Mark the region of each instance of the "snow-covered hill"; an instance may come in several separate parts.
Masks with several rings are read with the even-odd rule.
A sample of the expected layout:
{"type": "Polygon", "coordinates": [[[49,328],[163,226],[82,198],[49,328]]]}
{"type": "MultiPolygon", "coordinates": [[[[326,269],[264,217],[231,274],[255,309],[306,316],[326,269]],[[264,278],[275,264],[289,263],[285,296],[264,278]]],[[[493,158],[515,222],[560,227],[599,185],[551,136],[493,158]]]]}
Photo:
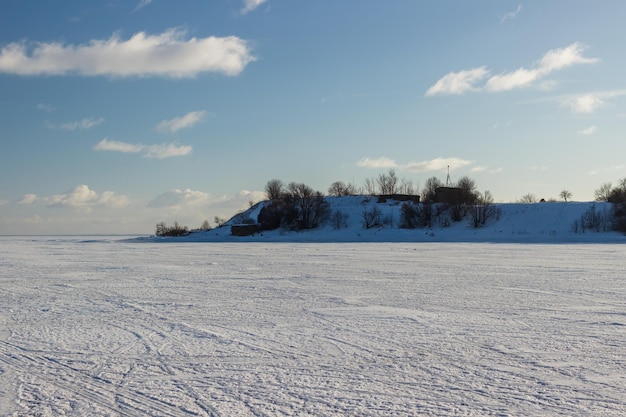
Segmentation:
{"type": "Polygon", "coordinates": [[[449,222],[444,216],[434,222],[431,228],[403,229],[399,227],[401,202],[392,200],[380,204],[376,197],[364,196],[351,196],[349,197],[326,197],[332,213],[340,212],[346,218],[345,227],[337,228],[330,220],[319,228],[303,231],[289,231],[281,229],[257,233],[251,236],[232,236],[231,227],[241,222],[245,217],[255,222],[264,203],[259,203],[245,212],[234,217],[221,227],[209,231],[195,232],[185,237],[169,238],[149,238],[154,240],[237,242],[426,242],[531,242],[537,243],[582,242],[626,242],[626,237],[621,233],[583,229],[580,218],[592,209],[597,213],[608,216],[611,211],[611,203],[595,202],[553,202],[526,204],[516,203],[495,204],[496,214],[488,220],[484,227],[474,228],[469,217],[459,222],[449,222]],[[388,222],[384,227],[365,229],[363,213],[375,207],[379,208],[382,218],[388,222]]]}

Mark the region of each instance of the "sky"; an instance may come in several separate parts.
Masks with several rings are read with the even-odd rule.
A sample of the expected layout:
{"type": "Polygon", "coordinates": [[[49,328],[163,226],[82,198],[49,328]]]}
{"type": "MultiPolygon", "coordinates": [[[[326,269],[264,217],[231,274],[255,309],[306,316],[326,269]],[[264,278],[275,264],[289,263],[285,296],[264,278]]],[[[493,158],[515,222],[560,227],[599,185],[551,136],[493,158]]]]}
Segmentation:
{"type": "Polygon", "coordinates": [[[575,201],[591,201],[600,185],[626,177],[626,57],[624,53],[626,2],[619,0],[595,2],[573,0],[535,1],[487,0],[483,1],[263,0],[65,0],[56,2],[10,0],[3,3],[0,19],[0,234],[151,234],[160,220],[194,228],[217,217],[227,218],[264,198],[264,186],[270,179],[304,183],[324,193],[335,180],[362,186],[366,181],[390,170],[420,190],[433,175],[445,183],[449,167],[452,182],[466,175],[474,180],[479,191],[490,191],[496,202],[515,202],[525,194],[558,199],[562,190],[568,190],[575,201]]]}

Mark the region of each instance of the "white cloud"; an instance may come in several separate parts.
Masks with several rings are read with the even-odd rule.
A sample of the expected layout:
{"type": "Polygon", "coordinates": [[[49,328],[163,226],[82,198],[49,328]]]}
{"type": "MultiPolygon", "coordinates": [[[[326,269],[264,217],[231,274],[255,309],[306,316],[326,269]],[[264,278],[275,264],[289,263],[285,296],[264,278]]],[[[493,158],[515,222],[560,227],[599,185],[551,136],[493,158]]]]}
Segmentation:
{"type": "Polygon", "coordinates": [[[621,164],[619,165],[609,167],[605,167],[594,170],[588,172],[589,175],[596,175],[602,173],[617,171],[621,171],[625,169],[626,165],[621,164]]]}
{"type": "Polygon", "coordinates": [[[590,126],[590,127],[580,130],[576,133],[583,135],[592,135],[597,131],[597,127],[595,126],[590,126]]]}
{"type": "Polygon", "coordinates": [[[109,191],[104,191],[98,199],[98,205],[110,208],[121,208],[126,206],[129,202],[128,196],[118,195],[113,192],[109,191]]]}
{"type": "Polygon", "coordinates": [[[36,203],[37,199],[37,195],[35,194],[27,194],[23,196],[17,203],[23,205],[32,205],[36,203]]]}
{"type": "Polygon", "coordinates": [[[110,141],[105,138],[100,141],[94,148],[94,150],[101,151],[109,151],[125,153],[137,153],[142,151],[144,145],[139,145],[116,141],[110,141]]]}
{"type": "Polygon", "coordinates": [[[254,191],[242,190],[234,196],[233,200],[236,201],[247,204],[247,205],[251,202],[255,203],[266,200],[267,196],[266,192],[262,191],[254,191]]]}
{"type": "Polygon", "coordinates": [[[397,165],[395,161],[391,159],[386,157],[382,157],[373,159],[368,157],[361,159],[357,164],[357,166],[365,168],[383,169],[386,168],[395,168],[397,165]]]}
{"type": "Polygon", "coordinates": [[[477,89],[476,84],[484,79],[489,73],[485,66],[481,67],[457,72],[451,72],[447,74],[439,80],[432,86],[428,90],[425,95],[427,96],[431,96],[439,94],[462,94],[467,91],[476,91],[477,89]]]}
{"type": "Polygon", "coordinates": [[[242,14],[245,14],[254,10],[267,1],[268,0],[244,0],[244,6],[241,11],[242,14]]]}
{"type": "Polygon", "coordinates": [[[181,145],[174,143],[168,144],[145,145],[143,150],[144,154],[143,156],[147,158],[162,159],[171,157],[182,156],[186,156],[192,152],[192,147],[185,145],[181,145]]]}
{"type": "Polygon", "coordinates": [[[37,103],[37,109],[41,110],[45,112],[53,112],[55,109],[52,105],[43,103],[39,103],[38,105],[37,103]]]}
{"type": "Polygon", "coordinates": [[[136,7],[135,7],[134,11],[137,11],[148,5],[153,1],[151,0],[140,0],[136,7]]]}
{"type": "Polygon", "coordinates": [[[32,205],[37,203],[41,203],[50,207],[69,207],[89,211],[95,207],[118,208],[124,207],[128,204],[129,200],[127,196],[116,194],[110,191],[106,191],[101,194],[97,193],[86,185],[78,185],[72,189],[60,194],[56,194],[48,197],[38,197],[34,194],[27,194],[18,202],[19,204],[32,205]]]}
{"type": "Polygon", "coordinates": [[[605,99],[624,94],[623,91],[620,95],[618,91],[614,92],[592,93],[567,97],[559,100],[561,105],[561,106],[569,108],[573,113],[592,113],[606,104],[605,99]]]}
{"type": "Polygon", "coordinates": [[[218,198],[211,200],[208,206],[214,214],[224,217],[232,216],[233,214],[248,208],[251,202],[255,203],[266,200],[267,197],[265,192],[261,191],[254,191],[242,190],[237,193],[232,195],[224,195],[218,198]]]}
{"type": "Polygon", "coordinates": [[[391,159],[386,157],[374,158],[367,157],[360,160],[357,164],[359,167],[377,169],[397,168],[404,171],[412,173],[435,171],[447,169],[448,165],[452,170],[467,166],[472,163],[469,161],[454,157],[450,158],[437,158],[430,160],[418,162],[412,162],[402,165],[391,159]]]}
{"type": "Polygon", "coordinates": [[[475,166],[470,169],[471,174],[472,173],[476,173],[483,172],[493,174],[499,173],[503,171],[503,168],[490,168],[487,166],[475,166]]]}
{"type": "Polygon", "coordinates": [[[173,189],[158,196],[148,203],[148,208],[157,209],[162,217],[164,213],[171,219],[174,215],[178,219],[193,223],[195,222],[199,224],[202,220],[207,218],[207,212],[210,210],[213,215],[217,215],[221,217],[225,217],[249,207],[250,200],[255,203],[266,199],[266,192],[243,190],[233,195],[225,195],[218,197],[214,197],[207,193],[200,191],[188,189],[173,189]]]}
{"type": "Polygon", "coordinates": [[[521,11],[522,10],[522,6],[523,5],[519,4],[516,10],[508,13],[504,15],[502,19],[501,18],[501,23],[503,23],[507,21],[508,20],[514,19],[521,11]]]}
{"type": "Polygon", "coordinates": [[[182,190],[178,189],[173,189],[158,196],[148,203],[148,207],[155,208],[168,208],[184,206],[189,206],[208,205],[210,201],[210,195],[206,193],[189,189],[182,190]]]}
{"type": "Polygon", "coordinates": [[[555,71],[569,67],[576,64],[590,64],[600,61],[596,58],[586,58],[581,55],[585,48],[581,43],[577,42],[564,48],[551,50],[546,53],[540,60],[536,68],[530,69],[521,68],[511,72],[493,76],[487,81],[485,88],[488,91],[495,92],[506,91],[527,86],[555,71]]]}
{"type": "Polygon", "coordinates": [[[539,69],[541,72],[546,74],[558,70],[569,67],[575,64],[589,64],[596,63],[600,60],[597,58],[586,58],[582,56],[585,46],[578,42],[575,43],[567,47],[548,51],[539,62],[539,69]]]}
{"type": "Polygon", "coordinates": [[[453,170],[464,167],[471,164],[471,161],[464,160],[459,158],[451,157],[453,158],[444,158],[440,157],[435,159],[419,162],[411,162],[407,164],[403,167],[404,170],[411,173],[416,173],[434,171],[440,171],[445,169],[449,166],[451,170],[453,170]]]}
{"type": "Polygon", "coordinates": [[[5,45],[0,51],[0,73],[8,73],[22,75],[57,75],[76,74],[86,76],[103,76],[121,77],[144,76],[162,76],[176,78],[192,77],[205,72],[216,72],[228,75],[237,75],[254,59],[246,42],[238,37],[213,37],[185,39],[186,32],[176,29],[171,29],[156,35],[149,35],[144,32],[137,33],[125,41],[117,34],[106,40],[91,40],[88,44],[66,45],[59,43],[40,43],[28,44],[24,42],[5,45]]]}
{"type": "Polygon", "coordinates": [[[506,91],[530,85],[541,77],[541,72],[535,69],[531,70],[520,68],[520,69],[507,73],[493,76],[487,80],[485,87],[486,91],[495,92],[506,91]]]}
{"type": "Polygon", "coordinates": [[[137,144],[133,144],[116,141],[111,141],[105,138],[93,147],[95,151],[109,151],[125,153],[142,153],[145,158],[163,159],[168,157],[185,156],[192,152],[192,146],[180,145],[176,143],[151,145],[137,144]]]}
{"type": "Polygon", "coordinates": [[[188,128],[193,126],[202,120],[203,120],[206,114],[206,111],[193,111],[188,113],[183,116],[174,118],[169,120],[165,120],[161,122],[156,126],[156,130],[160,132],[175,132],[181,129],[188,128]]]}
{"type": "Polygon", "coordinates": [[[53,128],[58,128],[64,130],[71,130],[69,131],[78,130],[85,130],[90,129],[105,122],[104,118],[95,119],[93,118],[83,118],[82,120],[69,122],[58,125],[51,124],[47,124],[48,127],[53,128]]]}
{"type": "Polygon", "coordinates": [[[564,48],[550,50],[539,60],[534,68],[521,68],[489,77],[484,86],[477,86],[476,84],[486,78],[490,72],[484,66],[470,70],[448,73],[427,90],[426,96],[441,94],[461,94],[467,91],[477,91],[500,92],[529,86],[542,79],[553,72],[578,64],[590,64],[600,61],[596,58],[587,58],[582,55],[585,48],[581,43],[576,42],[564,48]]]}

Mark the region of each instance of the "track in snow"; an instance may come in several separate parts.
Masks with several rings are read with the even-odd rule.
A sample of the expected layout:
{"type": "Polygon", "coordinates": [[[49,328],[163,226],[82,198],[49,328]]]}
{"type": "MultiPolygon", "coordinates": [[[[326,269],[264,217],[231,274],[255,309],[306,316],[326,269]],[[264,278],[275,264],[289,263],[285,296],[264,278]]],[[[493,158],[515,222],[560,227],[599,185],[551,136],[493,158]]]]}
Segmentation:
{"type": "Polygon", "coordinates": [[[626,382],[626,292],[623,279],[623,245],[355,244],[161,244],[0,240],[0,378],[0,415],[96,415],[105,416],[148,415],[178,416],[387,415],[625,415],[626,382]]]}

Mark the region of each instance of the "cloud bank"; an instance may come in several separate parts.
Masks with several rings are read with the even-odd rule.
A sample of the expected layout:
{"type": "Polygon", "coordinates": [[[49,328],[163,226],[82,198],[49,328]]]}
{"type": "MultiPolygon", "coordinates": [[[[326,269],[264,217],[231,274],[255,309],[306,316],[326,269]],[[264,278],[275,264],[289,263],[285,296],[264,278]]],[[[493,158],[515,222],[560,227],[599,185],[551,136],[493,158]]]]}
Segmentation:
{"type": "Polygon", "coordinates": [[[153,159],[162,159],[170,157],[185,156],[192,152],[192,147],[175,143],[150,145],[140,144],[133,144],[117,141],[112,141],[105,138],[100,141],[93,149],[97,151],[108,151],[126,153],[141,153],[143,157],[153,159]]]}
{"type": "Polygon", "coordinates": [[[0,49],[0,72],[25,76],[56,75],[74,74],[83,76],[140,77],[151,77],[156,76],[176,78],[185,78],[194,77],[201,73],[212,72],[233,76],[241,73],[247,64],[254,60],[250,49],[245,41],[235,36],[225,37],[185,38],[186,32],[175,29],[171,29],[153,36],[140,31],[125,41],[117,34],[106,40],[91,40],[88,44],[66,45],[59,43],[11,43],[0,49]]]}
{"type": "Polygon", "coordinates": [[[182,190],[178,189],[173,189],[158,196],[148,203],[148,207],[155,208],[168,208],[186,206],[192,206],[207,205],[210,201],[210,195],[206,193],[189,189],[182,190]]]}
{"type": "Polygon", "coordinates": [[[485,66],[457,72],[451,72],[445,75],[426,91],[425,96],[446,95],[459,95],[469,91],[501,92],[530,86],[554,72],[578,64],[590,64],[600,61],[596,58],[587,58],[582,55],[585,48],[581,43],[576,42],[566,47],[548,51],[536,64],[533,68],[522,68],[512,71],[490,76],[490,72],[485,66]],[[478,85],[485,79],[484,84],[478,85]]]}
{"type": "Polygon", "coordinates": [[[206,218],[208,212],[211,211],[213,215],[224,216],[248,208],[250,202],[258,202],[266,199],[266,192],[243,190],[233,195],[226,195],[215,197],[208,193],[190,189],[172,189],[156,197],[148,203],[147,208],[158,210],[160,214],[166,213],[169,218],[176,216],[179,220],[182,218],[192,222],[194,218],[199,223],[201,219],[206,218]]]}
{"type": "Polygon", "coordinates": [[[95,207],[116,208],[121,208],[126,206],[130,202],[127,196],[117,194],[110,191],[106,191],[100,194],[91,189],[86,185],[79,185],[61,194],[57,194],[46,197],[39,197],[34,194],[27,194],[17,203],[24,205],[32,205],[40,203],[50,207],[67,207],[89,211],[95,207]]]}
{"type": "Polygon", "coordinates": [[[396,161],[386,157],[374,158],[367,157],[360,160],[356,165],[363,168],[380,169],[390,169],[397,168],[410,173],[416,173],[438,171],[445,170],[448,166],[453,170],[469,165],[473,162],[454,157],[448,158],[439,157],[435,159],[417,162],[410,162],[406,164],[398,164],[396,161]]]}
{"type": "Polygon", "coordinates": [[[383,156],[379,158],[371,158],[367,157],[360,160],[357,164],[357,166],[365,168],[381,169],[390,168],[395,168],[398,166],[396,162],[389,158],[383,156]]]}

